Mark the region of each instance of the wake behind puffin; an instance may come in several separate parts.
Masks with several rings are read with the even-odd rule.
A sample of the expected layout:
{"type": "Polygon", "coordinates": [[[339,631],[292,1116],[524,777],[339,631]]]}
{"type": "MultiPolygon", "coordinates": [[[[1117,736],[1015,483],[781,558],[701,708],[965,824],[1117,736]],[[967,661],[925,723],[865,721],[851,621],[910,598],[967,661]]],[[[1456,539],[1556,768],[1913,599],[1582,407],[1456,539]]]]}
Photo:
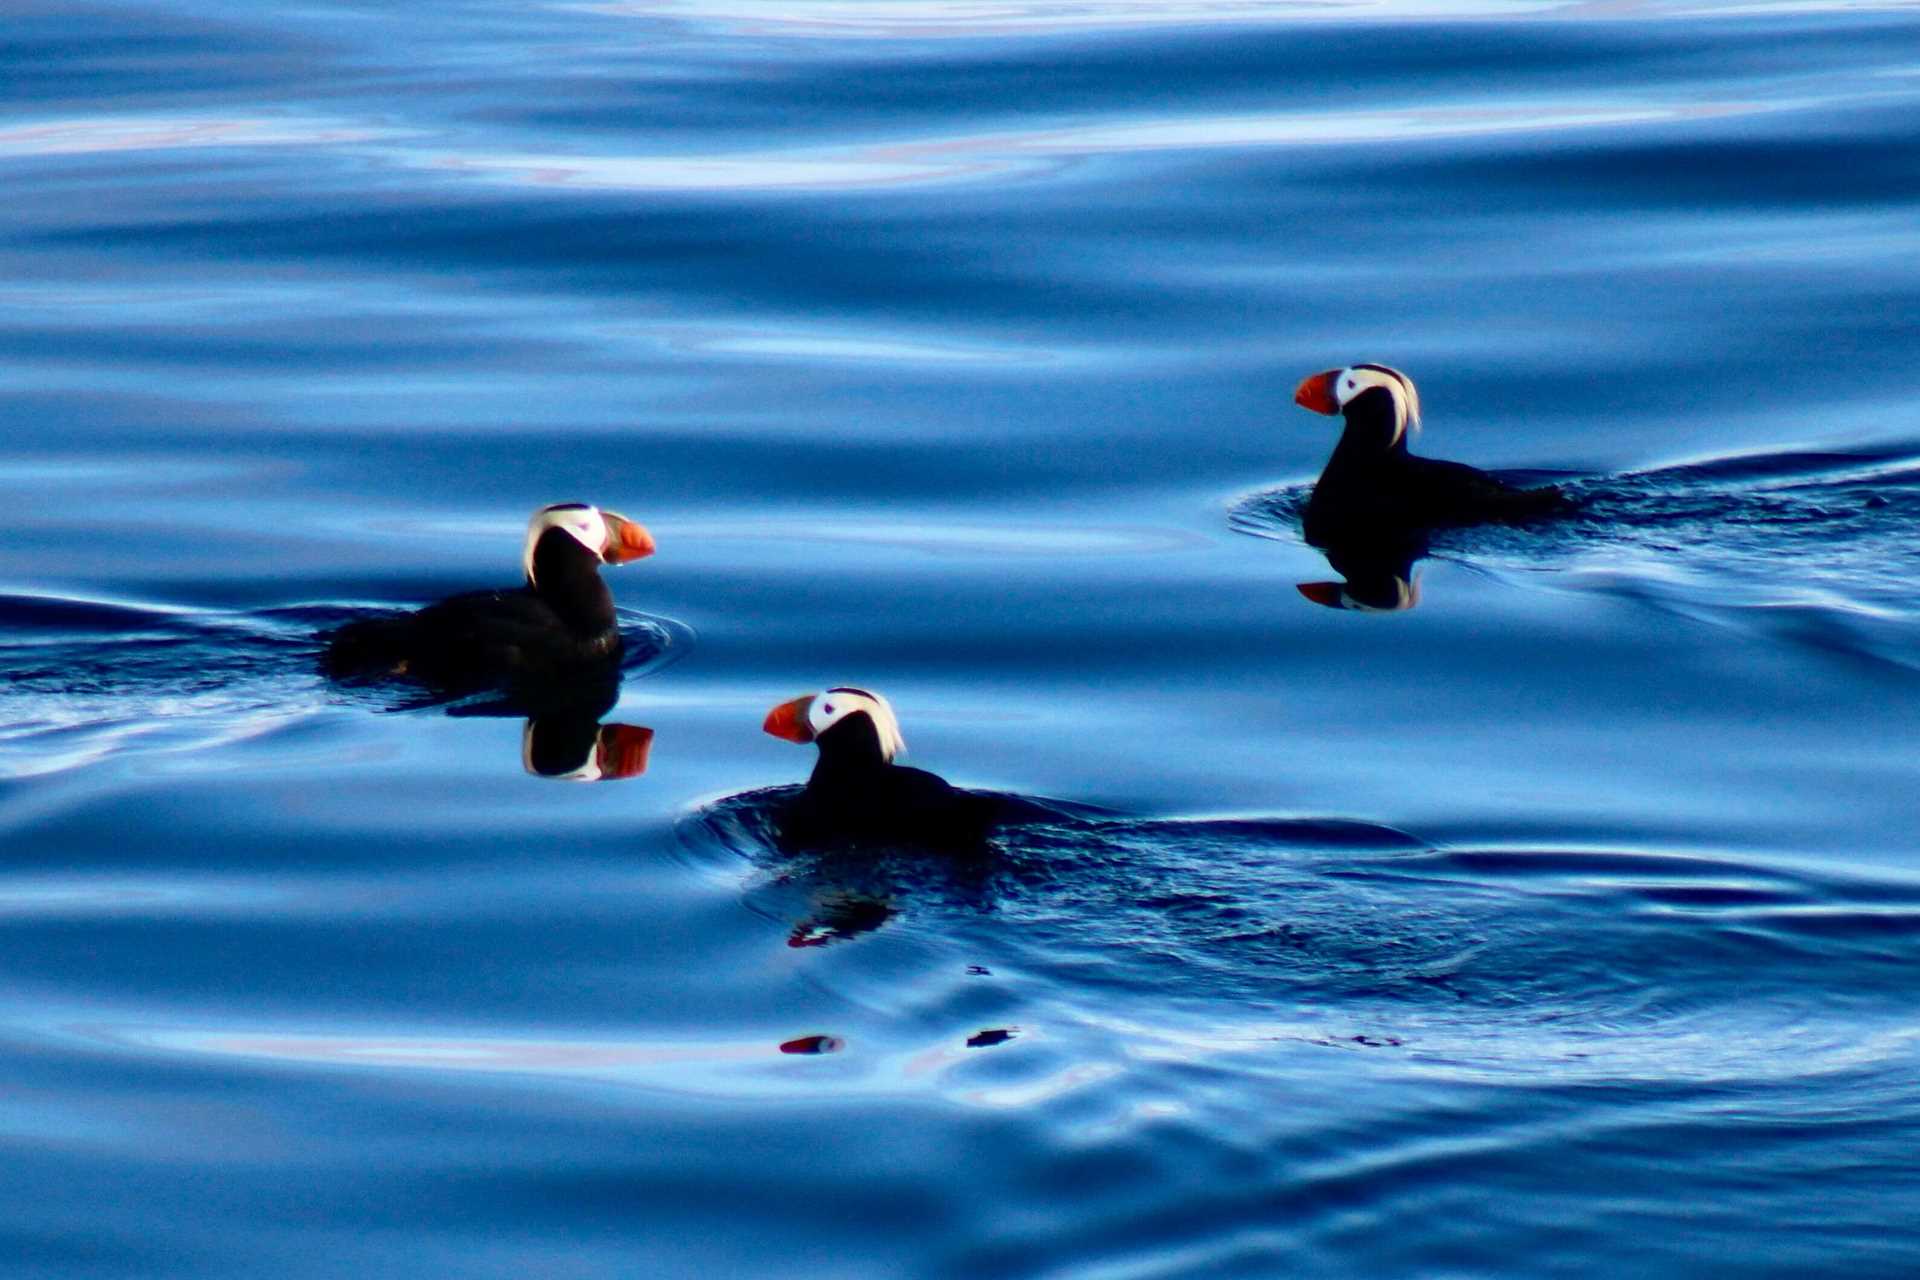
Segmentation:
{"type": "Polygon", "coordinates": [[[1295,403],[1318,413],[1345,418],[1344,430],[1306,505],[1302,527],[1308,542],[1321,546],[1401,535],[1406,530],[1519,521],[1571,509],[1574,503],[1556,487],[1521,488],[1468,465],[1416,456],[1407,449],[1408,436],[1420,427],[1420,401],[1411,379],[1399,371],[1379,364],[1361,364],[1314,374],[1297,385],[1295,403]]]}
{"type": "Polygon", "coordinates": [[[655,541],[643,526],[620,515],[580,502],[542,507],[529,521],[522,557],[524,587],[460,594],[406,615],[350,622],[328,636],[321,667],[334,680],[403,679],[452,696],[492,688],[553,689],[615,674],[623,647],[612,597],[599,574],[601,564],[621,564],[653,554],[655,541]]]}

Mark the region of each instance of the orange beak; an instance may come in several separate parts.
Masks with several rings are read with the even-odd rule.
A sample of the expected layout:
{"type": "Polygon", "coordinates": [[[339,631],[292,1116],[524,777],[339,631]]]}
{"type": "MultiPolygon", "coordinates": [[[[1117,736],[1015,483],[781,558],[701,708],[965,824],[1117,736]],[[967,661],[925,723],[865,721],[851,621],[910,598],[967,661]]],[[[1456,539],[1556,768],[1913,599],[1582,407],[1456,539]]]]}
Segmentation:
{"type": "Polygon", "coordinates": [[[1316,604],[1332,608],[1343,608],[1342,593],[1343,584],[1332,582],[1311,582],[1297,584],[1297,589],[1302,596],[1316,604]]]}
{"type": "Polygon", "coordinates": [[[808,721],[807,714],[814,695],[807,695],[778,705],[768,713],[763,723],[763,730],[767,733],[794,743],[804,744],[812,741],[814,736],[808,721]]]}
{"type": "Polygon", "coordinates": [[[641,776],[646,772],[654,734],[650,728],[614,722],[601,727],[596,747],[596,760],[602,780],[626,779],[641,776]]]}
{"type": "Polygon", "coordinates": [[[1312,411],[1326,415],[1335,416],[1341,412],[1333,391],[1334,383],[1342,370],[1335,369],[1315,374],[1302,380],[1297,386],[1294,399],[1296,403],[1312,411]]]}
{"type": "Polygon", "coordinates": [[[602,559],[609,564],[620,564],[652,555],[656,548],[655,541],[644,526],[614,513],[602,511],[602,515],[608,528],[608,540],[602,559]]]}

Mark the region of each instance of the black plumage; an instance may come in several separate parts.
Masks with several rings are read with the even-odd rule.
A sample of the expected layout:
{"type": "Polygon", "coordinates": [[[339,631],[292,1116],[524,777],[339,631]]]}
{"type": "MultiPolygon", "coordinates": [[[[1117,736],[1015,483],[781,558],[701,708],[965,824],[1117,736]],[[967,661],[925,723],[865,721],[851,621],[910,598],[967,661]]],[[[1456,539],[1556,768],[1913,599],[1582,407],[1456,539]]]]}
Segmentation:
{"type": "Polygon", "coordinates": [[[459,594],[409,614],[357,621],[329,635],[321,662],[327,675],[340,680],[404,679],[450,695],[505,686],[534,688],[584,680],[601,680],[616,669],[623,649],[612,595],[600,577],[599,565],[650,553],[652,542],[640,527],[610,513],[593,513],[607,526],[607,546],[595,551],[564,528],[537,525],[543,515],[583,510],[573,504],[536,514],[527,561],[531,577],[524,587],[459,594]]]}
{"type": "Polygon", "coordinates": [[[1314,488],[1304,511],[1303,530],[1308,541],[1318,545],[1375,538],[1407,530],[1524,520],[1572,508],[1572,502],[1555,486],[1519,487],[1466,464],[1414,456],[1407,447],[1408,426],[1418,416],[1409,379],[1385,366],[1361,365],[1349,370],[1334,370],[1303,381],[1295,401],[1320,413],[1338,413],[1346,420],[1342,436],[1314,488]],[[1342,402],[1338,397],[1344,376],[1364,369],[1401,384],[1404,390],[1387,382],[1365,387],[1342,402]]]}
{"type": "Polygon", "coordinates": [[[813,741],[819,756],[805,788],[788,803],[779,821],[782,839],[792,845],[887,841],[955,851],[980,848],[1001,811],[1000,798],[955,788],[934,773],[892,762],[889,739],[897,740],[897,728],[884,734],[874,715],[892,717],[884,702],[864,691],[841,688],[777,707],[767,718],[766,731],[796,741],[813,741]],[[851,709],[817,732],[809,725],[809,709],[815,700],[848,696],[871,701],[875,710],[851,709]]]}

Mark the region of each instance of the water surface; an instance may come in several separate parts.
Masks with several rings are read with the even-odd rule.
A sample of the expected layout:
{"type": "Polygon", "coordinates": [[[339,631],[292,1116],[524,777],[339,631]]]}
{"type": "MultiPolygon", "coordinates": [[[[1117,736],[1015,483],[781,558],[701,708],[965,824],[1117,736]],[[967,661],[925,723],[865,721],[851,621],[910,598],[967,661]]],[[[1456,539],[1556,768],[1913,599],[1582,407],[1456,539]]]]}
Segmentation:
{"type": "Polygon", "coordinates": [[[1,1255],[16,1275],[862,1276],[1683,1275],[1911,1274],[1920,1261],[1912,976],[1920,951],[1916,754],[1920,24],[1903,6],[1830,3],[986,3],[186,4],[28,4],[8,20],[0,227],[0,637],[1,1255]],[[312,656],[326,626],[513,578],[527,512],[564,499],[602,502],[649,525],[660,554],[608,577],[645,649],[606,715],[630,765],[589,784],[516,715],[453,714],[327,687],[312,656]],[[1420,382],[1428,453],[1560,479],[1585,505],[1549,526],[1446,533],[1325,609],[1297,587],[1346,580],[1295,526],[1330,425],[1290,404],[1301,375],[1358,359],[1390,362],[1420,382]],[[774,702],[847,681],[890,696],[919,766],[1053,806],[980,859],[783,857],[755,808],[810,767],[810,753],[757,731],[774,702]]]}

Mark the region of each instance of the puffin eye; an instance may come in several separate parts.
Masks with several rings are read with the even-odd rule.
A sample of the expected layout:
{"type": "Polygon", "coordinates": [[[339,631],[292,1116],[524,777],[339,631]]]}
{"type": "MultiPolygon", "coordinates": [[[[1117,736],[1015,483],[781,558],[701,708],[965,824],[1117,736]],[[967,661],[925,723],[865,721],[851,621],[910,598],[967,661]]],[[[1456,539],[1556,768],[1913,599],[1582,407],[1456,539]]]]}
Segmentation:
{"type": "Polygon", "coordinates": [[[830,704],[826,704],[823,708],[823,714],[832,714],[834,710],[833,706],[830,704]]]}

